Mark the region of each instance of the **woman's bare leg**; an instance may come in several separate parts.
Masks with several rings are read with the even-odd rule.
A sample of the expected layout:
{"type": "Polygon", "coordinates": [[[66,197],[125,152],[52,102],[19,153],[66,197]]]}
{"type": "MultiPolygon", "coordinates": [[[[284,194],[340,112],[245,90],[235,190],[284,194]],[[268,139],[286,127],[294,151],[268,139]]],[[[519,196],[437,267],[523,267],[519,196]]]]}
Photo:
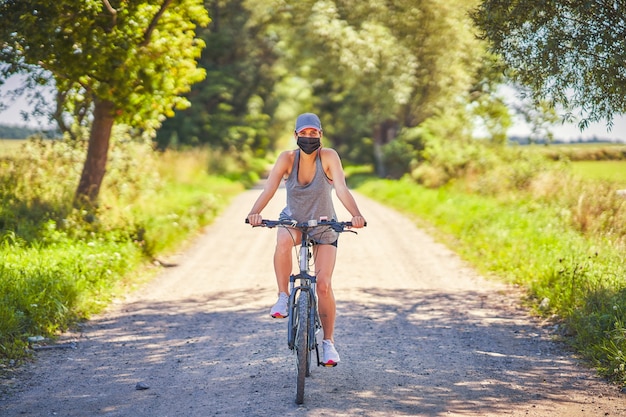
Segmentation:
{"type": "Polygon", "coordinates": [[[315,261],[317,281],[318,308],[324,332],[324,339],[328,339],[334,342],[334,328],[336,316],[336,305],[334,295],[332,288],[332,276],[335,264],[337,248],[331,245],[315,245],[315,261]]]}
{"type": "Polygon", "coordinates": [[[300,239],[300,232],[296,230],[283,228],[278,228],[277,237],[277,241],[274,256],[274,267],[279,293],[283,292],[289,295],[289,277],[292,271],[292,251],[294,246],[300,239]]]}

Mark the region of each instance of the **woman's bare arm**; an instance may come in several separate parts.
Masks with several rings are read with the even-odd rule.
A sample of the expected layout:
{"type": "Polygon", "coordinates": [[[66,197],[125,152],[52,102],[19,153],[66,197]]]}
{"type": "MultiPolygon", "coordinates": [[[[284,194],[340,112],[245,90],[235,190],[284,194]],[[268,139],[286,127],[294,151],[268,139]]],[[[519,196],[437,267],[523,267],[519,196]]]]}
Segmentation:
{"type": "Polygon", "coordinates": [[[354,227],[359,228],[365,226],[365,221],[352,194],[348,188],[346,183],[345,176],[339,155],[332,149],[325,148],[324,158],[331,176],[337,197],[352,216],[352,223],[354,227]]]}
{"type": "Polygon", "coordinates": [[[257,225],[261,224],[262,218],[261,213],[274,195],[280,184],[283,178],[287,173],[289,168],[291,167],[290,156],[290,152],[287,151],[280,154],[268,177],[263,190],[257,199],[249,213],[248,218],[251,225],[257,225]]]}

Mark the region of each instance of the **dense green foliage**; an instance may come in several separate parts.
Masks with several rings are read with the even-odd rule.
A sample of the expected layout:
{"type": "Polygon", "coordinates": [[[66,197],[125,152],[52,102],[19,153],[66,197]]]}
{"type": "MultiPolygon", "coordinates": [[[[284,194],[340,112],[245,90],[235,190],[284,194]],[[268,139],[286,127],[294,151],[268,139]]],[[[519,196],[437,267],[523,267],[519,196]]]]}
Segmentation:
{"type": "Polygon", "coordinates": [[[597,2],[582,0],[566,1],[551,0],[539,2],[528,0],[505,1],[499,0],[486,0],[481,3],[474,16],[483,33],[492,43],[493,51],[502,56],[509,68],[511,78],[529,87],[538,100],[547,99],[571,111],[580,111],[582,118],[581,125],[585,126],[591,121],[612,120],[613,116],[626,111],[626,75],[623,70],[623,63],[626,59],[626,19],[623,2],[597,2]]]}
{"type": "MultiPolygon", "coordinates": [[[[230,196],[242,189],[242,184],[206,175],[207,167],[214,158],[208,152],[153,153],[148,146],[129,141],[125,132],[118,130],[112,151],[109,173],[102,192],[103,206],[95,213],[73,209],[70,198],[84,158],[84,150],[71,142],[30,141],[10,158],[0,159],[0,359],[19,358],[26,354],[27,336],[54,337],[56,333],[105,306],[112,296],[141,277],[140,270],[157,256],[178,247],[182,241],[211,221],[230,196]]],[[[222,163],[227,158],[217,156],[222,163]]]]}
{"type": "MultiPolygon", "coordinates": [[[[509,2],[470,0],[436,1],[393,0],[389,2],[344,0],[223,0],[214,2],[157,0],[137,2],[83,2],[79,8],[71,2],[10,1],[2,3],[0,17],[11,23],[0,31],[4,74],[29,70],[31,84],[43,83],[51,74],[59,91],[57,121],[78,136],[82,133],[63,118],[71,114],[75,127],[92,128],[92,142],[102,145],[95,156],[90,151],[78,191],[95,190],[106,161],[106,133],[113,121],[154,131],[168,115],[156,138],[161,148],[205,144],[240,157],[240,163],[284,147],[295,115],[303,111],[318,111],[325,125],[327,145],[335,146],[348,163],[374,163],[380,176],[397,177],[415,170],[424,149],[435,140],[465,143],[480,129],[486,141],[504,143],[511,113],[496,92],[503,81],[504,63],[511,69],[512,78],[533,86],[538,98],[582,106],[583,111],[606,115],[619,109],[621,75],[613,57],[620,56],[620,30],[608,31],[601,25],[609,21],[622,30],[624,18],[612,7],[588,6],[585,2],[533,4],[523,1],[509,2]],[[487,43],[477,38],[477,22],[498,55],[490,55],[487,43]],[[593,24],[580,24],[585,13],[594,18],[593,24]],[[207,23],[207,10],[212,19],[208,28],[194,27],[207,23]],[[605,102],[586,101],[589,97],[602,98],[605,102]],[[102,112],[94,111],[102,103],[102,112]]],[[[543,127],[554,119],[550,108],[542,104],[520,112],[543,127]]]]}
{"type": "Polygon", "coordinates": [[[202,79],[206,73],[195,65],[204,43],[195,36],[196,24],[205,25],[210,21],[202,0],[173,0],[114,1],[87,0],[80,2],[70,1],[8,0],[0,3],[0,63],[0,74],[4,77],[18,73],[27,75],[27,88],[42,84],[54,84],[56,108],[52,115],[63,132],[77,139],[85,139],[84,130],[90,131],[87,155],[75,195],[75,204],[82,206],[96,206],[106,168],[111,131],[115,122],[152,133],[175,108],[183,108],[189,104],[182,94],[188,92],[191,84],[202,79]]]}
{"type": "Polygon", "coordinates": [[[561,324],[562,335],[606,376],[624,384],[626,380],[626,337],[626,282],[623,278],[626,262],[626,201],[616,193],[619,183],[585,179],[572,175],[568,165],[551,162],[534,148],[501,150],[496,153],[490,148],[472,148],[467,159],[448,152],[441,153],[428,164],[431,170],[449,174],[456,169],[447,186],[434,189],[418,185],[408,177],[403,181],[363,181],[357,190],[415,216],[424,224],[435,226],[440,237],[452,245],[456,251],[487,275],[497,275],[528,290],[528,302],[537,312],[561,324]],[[458,162],[465,159],[489,161],[471,166],[458,162]]]}
{"type": "Polygon", "coordinates": [[[258,29],[248,24],[250,12],[244,8],[241,0],[229,1],[215,1],[207,5],[212,20],[208,28],[198,29],[198,36],[207,44],[197,65],[206,71],[206,80],[193,86],[188,96],[191,106],[188,110],[177,112],[174,118],[166,120],[156,136],[161,148],[183,145],[210,145],[214,148],[245,153],[253,152],[258,156],[263,156],[275,141],[270,138],[268,131],[269,121],[275,107],[271,97],[276,79],[272,68],[276,59],[270,43],[265,39],[255,34],[258,29]]]}
{"type": "Polygon", "coordinates": [[[4,22],[0,30],[0,61],[7,63],[2,68],[2,76],[21,72],[26,73],[38,84],[53,81],[57,92],[58,120],[63,130],[71,130],[63,116],[72,115],[75,123],[85,126],[95,101],[112,101],[117,122],[145,128],[154,128],[162,117],[170,113],[174,107],[187,105],[187,101],[179,95],[188,91],[190,84],[203,78],[205,72],[196,68],[195,61],[204,43],[194,38],[195,22],[206,25],[210,19],[202,3],[196,0],[172,1],[137,1],[133,2],[88,0],[78,3],[71,1],[42,1],[8,0],[0,4],[0,19],[4,22]]]}
{"type": "Polygon", "coordinates": [[[199,64],[207,73],[207,78],[194,86],[188,96],[193,106],[165,122],[158,136],[160,146],[203,143],[230,151],[251,152],[258,156],[285,146],[284,136],[290,134],[295,116],[304,111],[318,111],[325,127],[325,137],[347,162],[377,163],[381,175],[397,171],[393,160],[386,161],[386,156],[396,151],[383,148],[394,141],[404,127],[414,127],[428,120],[435,124],[448,124],[447,132],[454,131],[457,138],[468,138],[477,120],[501,141],[510,119],[507,110],[494,92],[501,78],[497,59],[489,56],[483,43],[477,40],[468,13],[478,3],[473,0],[457,0],[444,2],[395,0],[384,5],[377,1],[331,0],[281,1],[238,0],[212,2],[209,7],[213,22],[199,33],[207,45],[199,64]]]}

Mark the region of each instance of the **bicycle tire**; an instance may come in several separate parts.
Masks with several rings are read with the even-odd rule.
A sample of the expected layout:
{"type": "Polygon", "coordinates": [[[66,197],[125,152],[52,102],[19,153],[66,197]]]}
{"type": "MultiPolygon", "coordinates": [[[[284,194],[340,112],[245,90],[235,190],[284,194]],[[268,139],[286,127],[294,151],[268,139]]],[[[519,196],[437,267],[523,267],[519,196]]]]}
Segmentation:
{"type": "Polygon", "coordinates": [[[308,378],[311,374],[311,370],[313,362],[313,351],[315,350],[317,359],[317,363],[319,363],[319,353],[317,350],[317,323],[316,318],[317,314],[315,306],[316,302],[313,296],[309,292],[309,310],[307,314],[308,320],[308,347],[309,345],[307,360],[307,370],[306,375],[308,378]]]}
{"type": "Polygon", "coordinates": [[[287,337],[288,347],[291,351],[295,349],[295,345],[297,329],[297,325],[298,321],[297,319],[298,313],[297,308],[297,300],[294,293],[290,297],[289,305],[288,325],[287,337]]]}
{"type": "Polygon", "coordinates": [[[301,291],[298,297],[298,304],[297,308],[298,312],[298,320],[296,334],[296,344],[297,372],[296,395],[296,404],[302,404],[304,400],[304,394],[305,380],[308,373],[308,368],[310,364],[310,352],[308,344],[309,330],[309,321],[308,317],[309,301],[309,294],[305,291],[301,291]]]}

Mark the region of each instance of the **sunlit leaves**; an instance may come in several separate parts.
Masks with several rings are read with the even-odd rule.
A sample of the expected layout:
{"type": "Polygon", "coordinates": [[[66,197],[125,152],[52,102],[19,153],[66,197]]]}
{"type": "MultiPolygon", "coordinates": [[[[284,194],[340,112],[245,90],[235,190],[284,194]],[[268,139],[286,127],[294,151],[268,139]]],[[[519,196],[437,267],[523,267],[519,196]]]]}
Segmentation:
{"type": "Polygon", "coordinates": [[[585,126],[591,121],[607,120],[610,124],[614,114],[626,112],[626,71],[624,65],[626,61],[626,15],[624,11],[626,5],[623,1],[597,2],[578,0],[565,2],[553,0],[538,2],[527,0],[506,1],[498,0],[486,0],[478,9],[474,17],[484,32],[485,37],[492,41],[494,51],[501,54],[511,69],[511,77],[533,89],[536,100],[549,99],[571,111],[578,110],[582,118],[581,127],[585,126]]]}
{"type": "Polygon", "coordinates": [[[110,1],[111,10],[100,0],[86,0],[79,2],[69,0],[51,1],[5,1],[0,7],[0,18],[3,22],[0,37],[3,61],[13,64],[14,71],[31,66],[43,67],[52,74],[64,110],[76,118],[96,99],[114,102],[117,121],[140,127],[155,128],[165,116],[171,114],[172,108],[185,106],[188,102],[179,96],[189,90],[191,84],[203,79],[204,71],[195,67],[204,43],[195,37],[196,25],[206,25],[210,19],[201,0],[180,0],[110,1]]]}

